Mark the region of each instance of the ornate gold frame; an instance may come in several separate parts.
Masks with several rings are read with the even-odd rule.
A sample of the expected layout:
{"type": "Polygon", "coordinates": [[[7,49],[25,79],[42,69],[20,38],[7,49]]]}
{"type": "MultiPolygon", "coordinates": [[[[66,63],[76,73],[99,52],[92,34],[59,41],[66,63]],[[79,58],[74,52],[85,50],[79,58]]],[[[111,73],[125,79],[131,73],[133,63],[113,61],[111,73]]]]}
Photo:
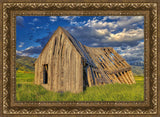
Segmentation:
{"type": "Polygon", "coordinates": [[[5,116],[14,116],[26,114],[30,116],[36,114],[54,115],[65,114],[98,114],[102,115],[107,114],[153,114],[156,116],[158,114],[158,84],[157,80],[159,75],[158,70],[160,65],[158,62],[158,49],[160,49],[158,42],[158,38],[159,34],[158,29],[158,20],[159,15],[158,10],[160,6],[160,2],[158,0],[154,0],[153,2],[142,0],[145,2],[134,2],[130,0],[130,2],[122,1],[120,0],[117,2],[112,1],[108,2],[105,0],[91,2],[90,0],[81,2],[80,1],[76,2],[69,0],[62,2],[54,1],[50,0],[46,1],[42,0],[40,2],[36,1],[35,2],[28,0],[21,1],[15,0],[9,1],[11,0],[3,0],[0,5],[0,17],[2,20],[0,24],[2,32],[0,43],[0,57],[2,61],[0,61],[0,76],[2,76],[2,79],[0,79],[0,89],[3,93],[0,93],[0,97],[2,97],[2,103],[0,106],[0,115],[5,116]],[[144,101],[140,102],[106,102],[108,101],[100,102],[38,102],[17,102],[15,99],[15,80],[16,76],[15,67],[16,43],[15,26],[15,17],[19,15],[19,16],[28,15],[40,15],[44,16],[55,15],[93,15],[97,16],[108,15],[143,15],[145,18],[145,32],[145,44],[144,48],[145,56],[145,97],[144,101]]]}

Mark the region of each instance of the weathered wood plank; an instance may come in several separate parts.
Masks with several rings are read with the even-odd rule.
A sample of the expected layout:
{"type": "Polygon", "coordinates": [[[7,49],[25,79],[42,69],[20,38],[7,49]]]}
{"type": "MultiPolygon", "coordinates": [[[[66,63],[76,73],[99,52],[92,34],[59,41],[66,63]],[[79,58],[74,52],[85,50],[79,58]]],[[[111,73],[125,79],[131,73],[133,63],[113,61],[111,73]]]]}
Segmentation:
{"type": "MultiPolygon", "coordinates": [[[[100,64],[96,62],[97,60],[97,59],[94,54],[90,54],[91,57],[100,71],[103,78],[104,78],[108,81],[105,82],[112,83],[110,79],[110,78],[107,77],[104,72],[102,67],[100,66],[102,65],[98,65],[100,64]]],[[[88,46],[87,50],[91,52],[89,53],[97,53],[97,50],[92,48],[91,50],[88,46]]]]}
{"type": "Polygon", "coordinates": [[[89,87],[93,86],[92,85],[92,82],[91,81],[92,77],[90,69],[90,67],[88,67],[87,70],[87,78],[89,87]]]}
{"type": "Polygon", "coordinates": [[[124,72],[124,75],[129,83],[130,84],[132,84],[132,82],[129,76],[128,76],[127,72],[124,72]]]}
{"type": "MultiPolygon", "coordinates": [[[[107,71],[111,72],[111,71],[114,71],[118,69],[113,65],[113,63],[109,60],[109,58],[104,54],[104,52],[102,52],[103,50],[100,49],[99,52],[100,55],[105,59],[105,61],[104,60],[102,60],[105,64],[107,66],[108,69],[107,71]],[[109,66],[110,65],[110,66],[109,66]]],[[[118,79],[113,76],[112,77],[109,77],[112,80],[113,83],[117,82],[117,80],[114,79],[118,79]]],[[[106,73],[106,76],[108,73],[106,73]]],[[[119,80],[118,81],[119,81],[119,80]]]]}
{"type": "Polygon", "coordinates": [[[129,76],[130,74],[130,78],[131,78],[133,83],[136,83],[134,77],[133,78],[133,73],[130,71],[128,71],[129,76]]]}

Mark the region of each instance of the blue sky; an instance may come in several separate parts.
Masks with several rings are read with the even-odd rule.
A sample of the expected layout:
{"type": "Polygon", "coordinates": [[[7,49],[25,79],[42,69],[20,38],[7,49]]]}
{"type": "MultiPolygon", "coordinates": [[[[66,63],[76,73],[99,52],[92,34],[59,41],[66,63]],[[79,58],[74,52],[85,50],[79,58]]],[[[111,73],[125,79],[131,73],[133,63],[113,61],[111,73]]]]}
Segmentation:
{"type": "Polygon", "coordinates": [[[136,62],[139,63],[143,63],[144,61],[144,17],[142,16],[17,16],[16,19],[16,52],[18,55],[25,56],[36,57],[36,59],[41,52],[41,51],[52,35],[56,29],[60,26],[66,29],[73,36],[83,44],[92,47],[112,47],[123,57],[131,64],[136,62]]]}

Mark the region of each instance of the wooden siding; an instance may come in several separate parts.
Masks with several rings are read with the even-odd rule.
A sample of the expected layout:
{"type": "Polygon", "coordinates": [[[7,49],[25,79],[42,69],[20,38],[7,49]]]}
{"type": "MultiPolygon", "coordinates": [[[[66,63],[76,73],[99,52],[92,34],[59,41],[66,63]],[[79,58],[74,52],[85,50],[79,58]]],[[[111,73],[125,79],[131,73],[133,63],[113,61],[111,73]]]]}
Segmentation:
{"type": "Polygon", "coordinates": [[[69,91],[74,93],[78,93],[83,91],[83,73],[82,58],[81,56],[74,46],[72,44],[68,38],[63,32],[60,28],[51,38],[49,42],[47,44],[38,58],[35,63],[35,83],[41,85],[46,88],[46,89],[55,91],[56,92],[60,92],[69,91]],[[47,84],[43,84],[43,66],[44,64],[48,64],[48,82],[47,84]]]}

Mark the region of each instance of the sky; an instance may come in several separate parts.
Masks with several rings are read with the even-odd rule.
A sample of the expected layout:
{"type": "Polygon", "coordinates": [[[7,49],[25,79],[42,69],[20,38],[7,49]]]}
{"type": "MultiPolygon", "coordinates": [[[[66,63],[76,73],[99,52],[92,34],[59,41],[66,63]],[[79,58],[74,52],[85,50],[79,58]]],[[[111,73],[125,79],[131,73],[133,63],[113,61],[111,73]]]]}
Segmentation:
{"type": "Polygon", "coordinates": [[[129,64],[144,64],[144,17],[142,16],[17,16],[16,19],[16,54],[22,56],[26,56],[33,57],[37,58],[48,41],[57,28],[60,26],[67,30],[72,36],[78,40],[84,45],[91,47],[113,47],[122,57],[126,59],[129,64]]]}

